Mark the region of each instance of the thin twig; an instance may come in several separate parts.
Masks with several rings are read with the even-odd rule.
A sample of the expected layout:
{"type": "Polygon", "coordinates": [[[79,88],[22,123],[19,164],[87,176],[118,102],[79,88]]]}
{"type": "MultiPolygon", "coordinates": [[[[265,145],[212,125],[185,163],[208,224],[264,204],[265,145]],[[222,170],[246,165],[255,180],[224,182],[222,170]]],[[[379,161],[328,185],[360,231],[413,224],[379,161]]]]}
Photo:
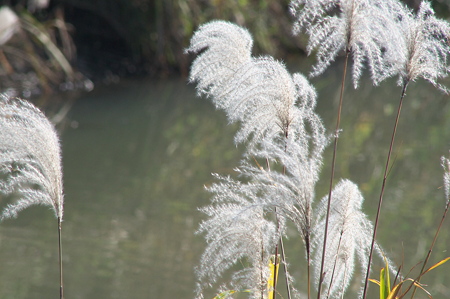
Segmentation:
{"type": "Polygon", "coordinates": [[[60,299],[63,299],[64,297],[64,291],[63,276],[63,272],[62,253],[62,247],[61,232],[62,234],[61,227],[61,219],[62,218],[58,217],[58,243],[59,261],[60,281],[60,299]]]}
{"type": "Polygon", "coordinates": [[[285,255],[283,239],[281,238],[280,237],[280,242],[281,256],[283,263],[285,274],[285,281],[287,289],[287,298],[290,299],[291,299],[291,293],[290,291],[289,276],[286,262],[285,255]]]}
{"type": "Polygon", "coordinates": [[[341,111],[342,111],[343,98],[347,68],[350,51],[347,49],[345,59],[344,70],[341,85],[340,97],[336,125],[334,140],[333,154],[331,168],[331,173],[329,190],[327,208],[323,246],[320,274],[318,286],[318,292],[317,299],[320,299],[321,293],[321,288],[323,280],[323,272],[325,259],[326,245],[328,229],[328,224],[331,202],[333,182],[335,169],[336,156],[338,140],[338,136],[340,128],[341,111]]]}
{"type": "Polygon", "coordinates": [[[376,236],[379,220],[380,213],[383,199],[389,166],[397,129],[403,103],[406,91],[409,81],[405,81],[402,91],[401,96],[399,103],[396,117],[388,153],[387,158],[381,190],[380,195],[374,227],[372,240],[368,262],[363,294],[363,299],[366,299],[370,271],[373,253],[373,248],[374,250],[376,236]]]}
{"type": "MultiPolygon", "coordinates": [[[[275,251],[275,256],[274,271],[273,276],[274,278],[273,283],[274,281],[273,290],[273,295],[272,299],[276,299],[276,289],[277,281],[278,259],[278,247],[280,243],[282,254],[284,260],[284,250],[282,236],[280,233],[280,239],[276,246],[275,251]]],[[[284,130],[285,143],[285,147],[284,151],[287,152],[287,140],[289,136],[289,126],[287,126],[284,130]]],[[[275,209],[275,215],[277,223],[277,228],[279,232],[280,229],[280,224],[276,208],[275,209]]],[[[286,280],[287,286],[289,298],[290,298],[290,293],[289,286],[287,278],[286,280]]],[[[284,264],[285,274],[286,278],[288,274],[286,264],[284,264]]],[[[287,174],[286,173],[286,166],[283,166],[283,175],[287,174]]],[[[267,159],[266,160],[266,162],[269,169],[270,165],[267,159]]]]}
{"type": "MultiPolygon", "coordinates": [[[[421,278],[424,273],[425,268],[428,261],[430,257],[432,252],[438,236],[441,228],[446,217],[449,208],[450,202],[450,200],[447,200],[446,208],[445,209],[442,218],[440,222],[429,250],[425,260],[424,261],[420,272],[419,275],[413,283],[408,289],[409,290],[413,284],[414,286],[416,282],[419,283],[421,278]]],[[[411,299],[413,299],[417,290],[417,286],[415,286],[412,294],[411,299]]]]}
{"type": "Polygon", "coordinates": [[[309,235],[305,235],[305,242],[307,261],[307,298],[310,299],[311,297],[311,269],[310,265],[311,263],[311,259],[310,240],[309,242],[310,237],[309,235]]]}
{"type": "Polygon", "coordinates": [[[341,244],[343,233],[345,231],[341,230],[340,234],[340,238],[339,239],[337,251],[333,267],[332,276],[331,274],[330,283],[328,289],[327,297],[325,298],[330,298],[331,288],[333,281],[336,269],[337,262],[339,254],[339,252],[341,244]]]}

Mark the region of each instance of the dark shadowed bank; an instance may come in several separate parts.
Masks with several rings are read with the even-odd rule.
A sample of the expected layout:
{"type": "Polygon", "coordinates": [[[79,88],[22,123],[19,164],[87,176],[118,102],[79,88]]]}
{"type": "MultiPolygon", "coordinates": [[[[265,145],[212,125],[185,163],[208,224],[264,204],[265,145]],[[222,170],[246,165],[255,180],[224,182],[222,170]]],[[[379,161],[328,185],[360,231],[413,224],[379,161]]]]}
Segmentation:
{"type": "MultiPolygon", "coordinates": [[[[88,90],[92,88],[92,82],[114,83],[126,76],[148,76],[162,78],[187,74],[192,57],[185,55],[183,51],[196,28],[201,24],[214,19],[227,20],[249,29],[253,32],[255,56],[261,53],[273,56],[277,59],[287,60],[292,55],[305,55],[306,38],[292,36],[292,19],[288,13],[288,0],[238,0],[234,1],[214,0],[188,0],[184,1],[168,0],[52,0],[48,1],[26,0],[6,0],[1,3],[16,13],[22,24],[20,31],[16,29],[13,38],[0,45],[0,87],[2,92],[7,91],[26,98],[56,91],[63,91],[77,89],[88,90]],[[55,54],[54,47],[50,44],[54,44],[73,69],[65,67],[61,57],[55,54]],[[29,28],[29,23],[40,30],[29,28]]],[[[432,3],[438,15],[444,18],[450,16],[450,6],[447,1],[437,0],[432,3]]],[[[413,0],[405,0],[413,7],[418,7],[419,1],[413,0]]]]}

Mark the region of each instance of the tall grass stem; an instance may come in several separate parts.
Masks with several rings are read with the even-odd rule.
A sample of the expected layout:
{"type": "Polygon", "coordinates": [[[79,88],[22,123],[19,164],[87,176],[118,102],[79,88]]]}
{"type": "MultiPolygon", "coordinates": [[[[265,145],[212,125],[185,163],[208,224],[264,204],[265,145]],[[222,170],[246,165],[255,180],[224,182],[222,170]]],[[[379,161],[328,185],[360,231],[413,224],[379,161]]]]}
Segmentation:
{"type": "Polygon", "coordinates": [[[372,243],[370,249],[369,257],[363,292],[363,299],[366,299],[370,271],[373,253],[373,251],[375,244],[377,229],[379,221],[380,214],[386,183],[388,173],[389,169],[391,154],[392,154],[393,146],[395,142],[396,133],[403,103],[409,81],[407,79],[403,85],[401,96],[398,107],[394,126],[386,162],[385,168],[381,190],[378,205],[376,217],[374,225],[373,235],[372,239],[372,243]]]}
{"type": "Polygon", "coordinates": [[[409,286],[408,291],[414,284],[414,289],[412,295],[411,294],[411,299],[413,299],[417,290],[417,285],[416,287],[415,282],[419,283],[421,278],[424,273],[426,265],[427,264],[432,252],[438,236],[441,228],[446,217],[449,208],[450,202],[450,201],[447,201],[446,207],[444,211],[443,215],[436,232],[426,257],[424,261],[420,272],[414,283],[413,283],[409,286]]]}
{"type": "Polygon", "coordinates": [[[62,233],[61,226],[62,222],[60,217],[58,217],[58,239],[59,265],[59,269],[60,289],[60,299],[63,299],[64,297],[64,292],[63,273],[62,253],[62,233]]]}
{"type": "MultiPolygon", "coordinates": [[[[291,293],[289,280],[289,276],[286,262],[285,255],[283,239],[281,237],[280,240],[280,245],[281,255],[284,267],[285,273],[285,281],[287,289],[287,298],[290,299],[291,299],[291,293]]],[[[309,269],[308,271],[308,282],[309,280],[309,269]]],[[[309,288],[309,282],[308,284],[308,290],[309,288]]],[[[308,298],[309,299],[309,295],[308,298]]]]}
{"type": "Polygon", "coordinates": [[[341,112],[342,111],[343,99],[348,62],[350,52],[347,48],[346,53],[344,67],[343,75],[341,83],[341,87],[339,104],[335,132],[334,141],[333,154],[331,168],[331,172],[329,190],[327,208],[327,213],[325,223],[325,228],[323,246],[320,274],[318,285],[318,292],[317,299],[320,299],[321,293],[321,288],[323,280],[323,272],[325,260],[326,246],[327,240],[328,226],[328,222],[330,214],[330,208],[331,204],[333,183],[335,170],[336,158],[338,140],[338,136],[340,128],[341,112]]]}

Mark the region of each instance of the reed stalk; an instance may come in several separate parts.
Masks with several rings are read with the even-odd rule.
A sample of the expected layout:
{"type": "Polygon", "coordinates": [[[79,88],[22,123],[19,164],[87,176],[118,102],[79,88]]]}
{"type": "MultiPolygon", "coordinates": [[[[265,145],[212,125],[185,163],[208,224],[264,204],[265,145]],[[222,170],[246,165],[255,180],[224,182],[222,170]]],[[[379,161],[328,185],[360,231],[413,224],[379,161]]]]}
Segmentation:
{"type": "Polygon", "coordinates": [[[323,272],[325,260],[326,246],[327,243],[328,225],[330,214],[330,209],[332,197],[332,193],[333,183],[335,171],[336,157],[340,126],[341,115],[343,103],[343,96],[344,92],[347,69],[350,50],[347,49],[345,58],[343,75],[341,83],[340,97],[339,102],[337,118],[335,131],[333,151],[329,189],[327,208],[324,237],[321,264],[319,281],[318,286],[318,292],[317,299],[320,299],[321,295],[321,288],[323,280],[323,272]]]}
{"type": "MultiPolygon", "coordinates": [[[[287,289],[287,298],[290,299],[291,299],[291,293],[289,280],[287,267],[286,264],[284,246],[283,240],[281,237],[280,242],[281,257],[283,262],[285,274],[285,281],[287,289]]],[[[309,265],[308,267],[308,275],[309,273],[309,265]]],[[[308,276],[308,283],[309,281],[309,274],[308,276]]],[[[309,286],[309,282],[308,285],[309,286]]],[[[309,287],[307,288],[309,289],[309,287]]]]}
{"type": "Polygon", "coordinates": [[[60,289],[60,299],[63,299],[64,297],[64,290],[63,275],[63,271],[62,252],[62,222],[60,217],[58,217],[58,239],[59,265],[59,269],[60,289]]]}
{"type": "MultiPolygon", "coordinates": [[[[278,259],[278,255],[279,245],[281,252],[282,260],[284,264],[285,278],[286,286],[287,290],[288,298],[289,299],[291,298],[289,282],[288,273],[287,267],[285,261],[285,255],[282,236],[280,234],[280,239],[276,246],[275,251],[274,275],[274,279],[273,294],[272,299],[276,299],[276,293],[277,277],[276,273],[279,266],[278,259]]],[[[284,133],[285,141],[284,151],[287,152],[287,140],[289,136],[289,126],[285,126],[284,133]]],[[[310,298],[310,288],[309,284],[310,280],[309,257],[309,253],[308,254],[308,274],[307,272],[308,279],[308,299],[310,298]]],[[[277,222],[278,230],[280,226],[277,214],[275,207],[275,217],[277,218],[277,222]]],[[[283,166],[283,174],[286,175],[286,166],[283,166]]],[[[266,158],[267,168],[270,169],[270,164],[266,158]]],[[[309,249],[307,251],[309,252],[309,249]]]]}
{"type": "Polygon", "coordinates": [[[423,274],[424,274],[425,268],[427,264],[432,252],[439,234],[440,230],[447,215],[448,210],[450,205],[450,200],[447,200],[447,203],[442,217],[435,234],[432,242],[422,266],[421,270],[418,277],[415,280],[408,288],[406,292],[410,290],[410,289],[414,284],[414,289],[412,295],[411,294],[411,299],[413,299],[417,290],[417,286],[415,284],[416,282],[419,283],[423,274]]]}
{"type": "Polygon", "coordinates": [[[374,225],[373,235],[371,244],[367,269],[364,286],[363,295],[363,299],[366,299],[370,271],[372,258],[373,256],[373,251],[375,244],[376,237],[380,214],[386,183],[388,173],[390,164],[390,160],[393,148],[395,141],[396,133],[403,103],[409,81],[405,80],[402,90],[401,96],[398,107],[395,121],[392,134],[384,172],[381,190],[378,204],[376,217],[374,225]]]}

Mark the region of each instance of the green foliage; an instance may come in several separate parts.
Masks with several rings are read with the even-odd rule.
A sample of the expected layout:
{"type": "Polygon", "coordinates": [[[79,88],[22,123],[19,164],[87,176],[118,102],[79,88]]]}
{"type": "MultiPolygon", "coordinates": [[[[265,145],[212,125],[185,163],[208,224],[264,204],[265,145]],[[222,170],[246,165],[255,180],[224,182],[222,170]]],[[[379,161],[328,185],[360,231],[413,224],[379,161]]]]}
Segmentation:
{"type": "MultiPolygon", "coordinates": [[[[385,268],[380,269],[380,280],[371,279],[369,280],[379,286],[379,299],[400,299],[405,297],[411,290],[412,286],[420,288],[423,291],[432,299],[431,295],[418,281],[421,277],[429,272],[434,269],[442,265],[448,261],[450,257],[447,257],[432,266],[425,271],[415,280],[411,278],[400,278],[398,282],[391,287],[389,272],[389,266],[387,262],[385,268]],[[411,282],[408,288],[403,292],[401,292],[401,287],[407,282],[411,282]]],[[[414,294],[411,296],[414,297],[414,294]]]]}

